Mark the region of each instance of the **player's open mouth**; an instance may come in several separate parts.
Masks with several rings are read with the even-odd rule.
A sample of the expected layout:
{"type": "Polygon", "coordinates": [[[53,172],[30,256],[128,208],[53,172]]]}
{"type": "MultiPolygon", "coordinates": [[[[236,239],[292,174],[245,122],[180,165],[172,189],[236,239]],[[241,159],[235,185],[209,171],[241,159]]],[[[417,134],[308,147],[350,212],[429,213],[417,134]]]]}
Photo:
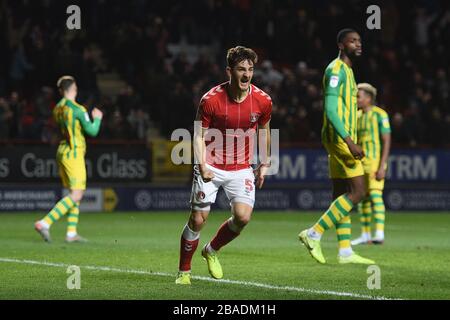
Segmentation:
{"type": "Polygon", "coordinates": [[[241,86],[246,87],[247,87],[249,83],[249,79],[245,80],[241,80],[241,82],[240,80],[241,86]]]}

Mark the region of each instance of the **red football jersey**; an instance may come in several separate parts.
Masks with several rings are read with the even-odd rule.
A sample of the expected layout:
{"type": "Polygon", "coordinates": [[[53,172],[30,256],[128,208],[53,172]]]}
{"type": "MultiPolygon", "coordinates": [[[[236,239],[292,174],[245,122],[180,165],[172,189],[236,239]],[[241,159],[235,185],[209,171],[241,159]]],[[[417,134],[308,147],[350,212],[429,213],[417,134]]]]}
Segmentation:
{"type": "Polygon", "coordinates": [[[214,130],[208,130],[205,137],[207,149],[206,156],[206,162],[216,168],[228,171],[233,171],[248,168],[253,155],[253,150],[252,139],[245,137],[245,134],[257,133],[257,125],[263,126],[271,119],[272,103],[270,96],[254,85],[250,86],[249,93],[243,102],[239,103],[230,98],[226,90],[229,83],[227,82],[213,88],[202,97],[199,108],[199,113],[203,128],[216,129],[221,133],[223,145],[217,148],[218,142],[208,134],[214,130]]]}

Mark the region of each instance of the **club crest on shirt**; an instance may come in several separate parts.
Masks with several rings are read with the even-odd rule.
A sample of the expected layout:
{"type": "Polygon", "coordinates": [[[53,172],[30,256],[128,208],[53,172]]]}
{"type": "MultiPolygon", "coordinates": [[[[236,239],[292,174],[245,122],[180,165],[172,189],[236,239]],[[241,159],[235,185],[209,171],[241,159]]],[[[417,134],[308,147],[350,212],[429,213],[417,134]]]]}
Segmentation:
{"type": "Polygon", "coordinates": [[[251,113],[250,116],[250,122],[253,123],[257,122],[258,120],[260,115],[257,113],[251,113]]]}
{"type": "Polygon", "coordinates": [[[201,191],[199,191],[196,196],[197,198],[197,200],[201,200],[205,199],[205,193],[201,191]]]}

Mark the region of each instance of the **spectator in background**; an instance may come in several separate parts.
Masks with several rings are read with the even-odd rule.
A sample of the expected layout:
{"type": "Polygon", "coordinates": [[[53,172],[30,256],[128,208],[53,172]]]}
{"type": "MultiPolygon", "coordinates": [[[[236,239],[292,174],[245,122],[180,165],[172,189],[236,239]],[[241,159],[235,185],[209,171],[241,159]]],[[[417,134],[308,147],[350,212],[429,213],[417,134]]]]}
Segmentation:
{"type": "Polygon", "coordinates": [[[6,99],[2,97],[0,97],[0,140],[5,140],[9,138],[10,138],[10,124],[13,117],[13,114],[10,109],[9,105],[6,99]]]}
{"type": "Polygon", "coordinates": [[[403,119],[403,118],[402,114],[397,112],[392,117],[391,123],[393,140],[395,140],[403,144],[407,144],[408,140],[407,134],[404,128],[403,119]]]}
{"type": "Polygon", "coordinates": [[[261,84],[266,86],[268,85],[277,87],[280,86],[280,85],[283,80],[283,76],[280,72],[273,68],[272,62],[268,60],[266,60],[261,63],[261,67],[256,69],[255,74],[256,72],[255,76],[258,77],[261,84]]]}
{"type": "Polygon", "coordinates": [[[17,91],[12,91],[9,100],[10,109],[12,113],[12,115],[10,123],[10,130],[9,137],[12,138],[17,138],[19,135],[20,117],[20,113],[23,108],[23,104],[21,100],[17,91]]]}
{"type": "Polygon", "coordinates": [[[120,111],[117,108],[112,114],[112,115],[109,119],[107,125],[108,133],[108,137],[112,139],[122,140],[124,139],[128,139],[130,136],[131,131],[128,123],[124,118],[120,111]]]}
{"type": "Polygon", "coordinates": [[[33,69],[33,65],[30,64],[26,56],[23,44],[21,43],[15,50],[13,55],[12,62],[10,69],[10,75],[12,82],[14,88],[18,89],[24,86],[24,81],[26,78],[28,72],[33,69]]]}
{"type": "Polygon", "coordinates": [[[150,117],[148,113],[144,111],[142,107],[138,107],[137,109],[132,109],[127,118],[127,120],[130,126],[131,131],[133,132],[133,136],[137,139],[142,140],[146,140],[147,136],[147,133],[151,126],[150,117]]]}
{"type": "Polygon", "coordinates": [[[24,102],[23,107],[23,112],[21,113],[20,124],[20,133],[19,137],[22,139],[34,140],[38,140],[40,138],[39,125],[38,121],[35,107],[32,103],[28,102],[24,102]]]}
{"type": "MultiPolygon", "coordinates": [[[[71,73],[81,80],[80,97],[82,101],[90,100],[89,105],[99,104],[105,111],[105,126],[100,133],[100,138],[109,139],[116,137],[130,139],[141,139],[150,118],[166,138],[176,127],[191,128],[201,95],[215,83],[228,80],[224,72],[225,62],[217,54],[237,44],[245,44],[256,48],[263,61],[255,69],[255,83],[271,95],[280,117],[274,112],[274,128],[281,128],[282,142],[319,142],[323,104],[320,91],[323,71],[334,52],[333,30],[341,29],[341,21],[348,21],[349,17],[365,15],[364,2],[357,1],[344,9],[342,4],[333,1],[324,3],[310,0],[281,3],[271,0],[260,1],[200,0],[193,5],[188,2],[180,2],[173,6],[166,2],[129,1],[126,12],[121,2],[90,2],[83,22],[87,27],[80,32],[71,32],[59,27],[60,20],[49,18],[56,16],[60,7],[52,3],[44,7],[37,1],[17,0],[13,2],[2,1],[0,38],[5,45],[0,48],[1,65],[0,95],[7,97],[12,116],[9,126],[9,137],[50,140],[52,127],[47,122],[48,105],[52,103],[50,97],[41,91],[42,87],[54,88],[54,81],[62,74],[71,73]],[[117,97],[101,97],[99,89],[98,76],[101,72],[118,74],[128,85],[117,97]],[[32,20],[27,20],[25,13],[31,10],[36,14],[32,20]],[[233,19],[229,20],[230,12],[236,13],[233,19]]],[[[387,106],[392,114],[398,114],[399,134],[393,133],[393,142],[411,145],[432,143],[442,124],[449,125],[449,55],[450,8],[445,1],[415,3],[406,7],[394,1],[388,1],[382,10],[383,32],[365,32],[365,53],[355,78],[373,83],[380,88],[379,101],[381,106],[387,106]]],[[[361,21],[355,28],[365,30],[365,21],[361,21]]]]}

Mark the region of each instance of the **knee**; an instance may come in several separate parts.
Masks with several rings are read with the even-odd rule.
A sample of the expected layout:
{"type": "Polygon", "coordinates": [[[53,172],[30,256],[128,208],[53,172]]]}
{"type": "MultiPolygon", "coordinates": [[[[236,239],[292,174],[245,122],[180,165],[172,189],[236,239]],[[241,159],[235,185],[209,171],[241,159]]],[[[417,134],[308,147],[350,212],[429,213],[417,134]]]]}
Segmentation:
{"type": "Polygon", "coordinates": [[[70,193],[70,197],[73,201],[77,203],[81,201],[83,197],[84,193],[83,191],[79,190],[75,190],[70,193]]]}
{"type": "Polygon", "coordinates": [[[192,212],[189,221],[189,227],[193,230],[197,231],[201,229],[206,222],[206,219],[201,212],[192,212]]]}
{"type": "Polygon", "coordinates": [[[352,198],[356,204],[362,201],[367,195],[366,191],[365,186],[362,186],[362,187],[352,191],[352,198]]]}
{"type": "Polygon", "coordinates": [[[235,219],[235,223],[239,225],[240,227],[244,227],[245,226],[250,222],[251,218],[251,217],[249,214],[248,216],[244,216],[236,217],[235,219]]]}
{"type": "Polygon", "coordinates": [[[235,212],[233,220],[233,222],[237,225],[242,228],[244,227],[250,222],[251,218],[251,211],[245,211],[241,212],[235,212]]]}

